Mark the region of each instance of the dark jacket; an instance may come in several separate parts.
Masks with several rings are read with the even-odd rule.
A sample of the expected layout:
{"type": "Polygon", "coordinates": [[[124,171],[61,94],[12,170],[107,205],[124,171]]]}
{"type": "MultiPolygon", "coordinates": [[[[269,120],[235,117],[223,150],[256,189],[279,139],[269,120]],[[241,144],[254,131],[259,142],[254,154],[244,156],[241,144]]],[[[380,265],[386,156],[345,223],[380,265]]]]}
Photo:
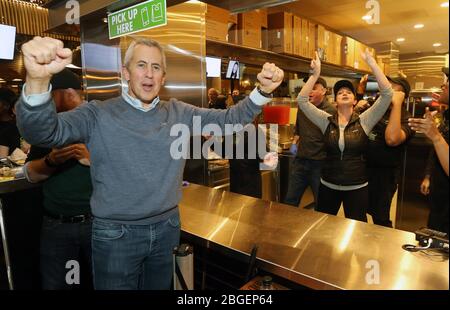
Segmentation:
{"type": "MultiPolygon", "coordinates": [[[[297,157],[304,159],[320,160],[324,160],[326,158],[325,145],[322,132],[313,122],[309,120],[301,109],[298,109],[297,113],[297,117],[294,134],[300,136],[299,140],[298,145],[297,157]]],[[[326,97],[323,102],[317,107],[331,114],[337,113],[335,107],[328,102],[326,97]]]]}
{"type": "Polygon", "coordinates": [[[343,153],[339,148],[339,139],[340,133],[337,113],[329,117],[330,123],[327,128],[324,135],[325,144],[327,155],[322,171],[322,178],[326,181],[338,185],[346,185],[344,186],[364,184],[367,180],[366,162],[365,155],[368,143],[368,138],[361,125],[358,114],[354,113],[351,119],[344,130],[345,138],[345,147],[343,153]]]}
{"type": "Polygon", "coordinates": [[[413,116],[402,106],[401,115],[401,128],[406,136],[406,140],[401,144],[397,146],[387,146],[385,139],[385,135],[386,129],[389,123],[391,108],[389,108],[382,118],[375,126],[369,136],[369,141],[367,155],[368,166],[374,168],[391,168],[396,169],[400,167],[405,148],[410,139],[414,136],[415,132],[408,126],[408,119],[413,116]]]}

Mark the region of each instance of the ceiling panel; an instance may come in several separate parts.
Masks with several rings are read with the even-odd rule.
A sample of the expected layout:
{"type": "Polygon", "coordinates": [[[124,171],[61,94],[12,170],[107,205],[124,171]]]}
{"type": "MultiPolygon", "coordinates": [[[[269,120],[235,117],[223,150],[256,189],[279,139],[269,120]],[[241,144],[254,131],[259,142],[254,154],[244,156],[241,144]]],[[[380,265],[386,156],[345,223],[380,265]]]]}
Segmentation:
{"type": "Polygon", "coordinates": [[[360,41],[370,44],[386,41],[394,41],[399,37],[404,37],[406,41],[398,44],[400,49],[400,53],[431,52],[448,52],[449,21],[448,23],[449,13],[448,8],[441,8],[440,4],[445,0],[431,0],[427,1],[419,0],[379,0],[381,25],[370,25],[360,18],[369,11],[365,7],[366,1],[358,0],[337,1],[333,0],[301,0],[296,2],[269,9],[272,12],[285,10],[327,26],[331,29],[351,36],[360,41]],[[415,23],[422,23],[426,26],[422,29],[413,29],[415,23]],[[436,42],[442,43],[442,47],[436,48],[431,45],[436,42]]]}

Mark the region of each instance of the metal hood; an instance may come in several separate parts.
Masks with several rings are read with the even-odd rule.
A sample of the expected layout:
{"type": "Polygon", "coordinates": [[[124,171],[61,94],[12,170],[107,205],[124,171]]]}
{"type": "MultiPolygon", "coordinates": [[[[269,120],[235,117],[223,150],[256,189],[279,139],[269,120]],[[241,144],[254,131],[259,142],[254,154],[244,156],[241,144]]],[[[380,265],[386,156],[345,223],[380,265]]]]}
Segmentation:
{"type": "MultiPolygon", "coordinates": [[[[67,13],[66,2],[65,0],[51,0],[46,3],[45,7],[49,9],[49,32],[53,32],[69,34],[75,34],[79,33],[79,28],[74,25],[66,25],[65,18],[67,13]]],[[[208,0],[204,0],[203,2],[229,10],[233,13],[238,13],[252,10],[260,8],[270,7],[298,1],[299,0],[222,0],[218,1],[208,0]]],[[[120,9],[143,1],[133,0],[124,0],[120,1],[114,0],[79,0],[80,8],[80,17],[92,14],[106,15],[107,11],[115,11],[120,9]]],[[[183,2],[188,2],[184,0],[166,0],[166,2],[168,7],[182,3],[183,2]]]]}

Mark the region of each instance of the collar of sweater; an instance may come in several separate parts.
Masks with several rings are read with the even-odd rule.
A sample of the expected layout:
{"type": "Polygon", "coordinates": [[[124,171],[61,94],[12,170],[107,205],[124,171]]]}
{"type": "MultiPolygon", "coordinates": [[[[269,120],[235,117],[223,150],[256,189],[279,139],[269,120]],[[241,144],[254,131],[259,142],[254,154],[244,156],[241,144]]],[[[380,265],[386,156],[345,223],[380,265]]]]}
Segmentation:
{"type": "Polygon", "coordinates": [[[125,101],[133,107],[144,112],[147,112],[155,108],[160,101],[160,100],[159,96],[154,98],[154,99],[150,104],[148,107],[144,107],[141,101],[140,100],[129,95],[129,89],[127,85],[123,84],[122,87],[122,96],[125,101]]]}

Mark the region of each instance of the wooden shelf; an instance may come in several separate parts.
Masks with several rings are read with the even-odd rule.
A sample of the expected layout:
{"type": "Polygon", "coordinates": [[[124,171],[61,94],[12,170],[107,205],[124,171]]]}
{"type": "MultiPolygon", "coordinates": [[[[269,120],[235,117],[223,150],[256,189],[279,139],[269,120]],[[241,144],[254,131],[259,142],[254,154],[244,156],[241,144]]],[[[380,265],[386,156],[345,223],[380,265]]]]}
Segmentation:
{"type": "MultiPolygon", "coordinates": [[[[274,63],[285,71],[304,73],[309,73],[311,59],[299,56],[280,54],[265,50],[237,45],[230,43],[207,39],[206,42],[206,54],[210,56],[236,58],[242,63],[260,66],[266,62],[270,62],[274,63]]],[[[359,70],[353,68],[345,67],[323,62],[321,75],[325,76],[358,79],[363,75],[371,72],[359,70]]]]}

